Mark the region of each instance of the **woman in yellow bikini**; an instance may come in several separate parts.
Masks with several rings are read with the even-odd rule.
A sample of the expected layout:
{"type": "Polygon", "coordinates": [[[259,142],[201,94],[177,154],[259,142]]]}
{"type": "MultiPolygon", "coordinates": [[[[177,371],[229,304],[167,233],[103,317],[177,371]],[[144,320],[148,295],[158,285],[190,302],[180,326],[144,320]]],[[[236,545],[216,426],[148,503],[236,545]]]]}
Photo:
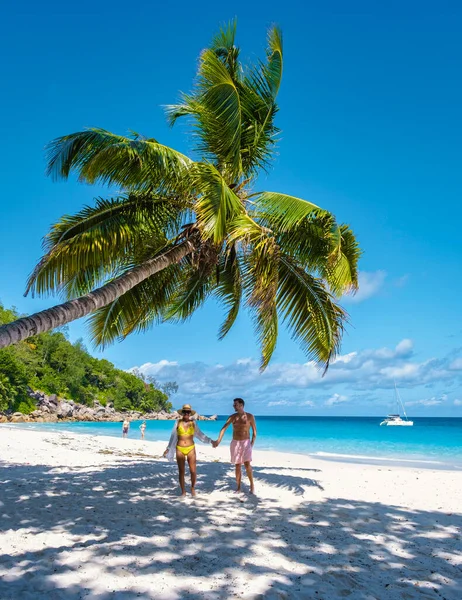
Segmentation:
{"type": "Polygon", "coordinates": [[[212,444],[212,440],[201,431],[197,422],[192,420],[192,416],[196,413],[189,404],[185,404],[178,412],[182,417],[175,423],[167,448],[163,454],[172,462],[176,457],[179,473],[179,480],[182,496],[186,496],[185,485],[185,467],[187,459],[191,476],[191,495],[195,497],[196,471],[196,454],[194,440],[194,436],[197,436],[200,441],[212,444]]]}

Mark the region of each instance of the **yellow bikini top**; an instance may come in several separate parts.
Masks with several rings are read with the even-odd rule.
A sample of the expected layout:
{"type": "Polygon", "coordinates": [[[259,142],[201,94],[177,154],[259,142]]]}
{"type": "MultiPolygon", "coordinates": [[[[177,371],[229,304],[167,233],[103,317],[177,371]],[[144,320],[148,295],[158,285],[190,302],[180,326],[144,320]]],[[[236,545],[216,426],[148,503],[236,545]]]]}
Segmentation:
{"type": "Polygon", "coordinates": [[[184,435],[193,436],[194,434],[194,425],[192,422],[186,431],[181,424],[178,427],[178,434],[180,435],[184,435]]]}

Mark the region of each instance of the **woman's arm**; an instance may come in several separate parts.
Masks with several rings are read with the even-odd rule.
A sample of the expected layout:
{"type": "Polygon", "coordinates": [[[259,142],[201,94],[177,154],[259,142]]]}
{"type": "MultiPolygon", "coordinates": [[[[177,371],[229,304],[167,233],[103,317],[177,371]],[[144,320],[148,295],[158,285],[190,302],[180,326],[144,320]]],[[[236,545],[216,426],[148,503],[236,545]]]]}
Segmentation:
{"type": "Polygon", "coordinates": [[[196,420],[194,423],[195,430],[195,434],[198,438],[198,439],[204,443],[208,444],[212,444],[212,439],[205,435],[201,430],[196,420]]]}
{"type": "Polygon", "coordinates": [[[165,457],[168,455],[172,447],[175,447],[177,444],[178,436],[177,431],[178,423],[179,422],[175,421],[171,434],[167,447],[163,455],[165,457]]]}

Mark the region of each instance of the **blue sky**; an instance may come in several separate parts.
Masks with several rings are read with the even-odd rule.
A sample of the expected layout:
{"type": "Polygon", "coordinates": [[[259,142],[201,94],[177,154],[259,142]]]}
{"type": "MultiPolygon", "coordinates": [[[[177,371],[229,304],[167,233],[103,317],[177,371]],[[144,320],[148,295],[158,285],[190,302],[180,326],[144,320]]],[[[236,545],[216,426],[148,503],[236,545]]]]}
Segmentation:
{"type": "MultiPolygon", "coordinates": [[[[40,256],[42,238],[51,223],[65,213],[72,213],[108,190],[67,182],[54,183],[45,177],[44,145],[53,138],[96,125],[123,134],[132,128],[188,153],[190,146],[186,128],[167,128],[161,106],[178,100],[178,91],[189,91],[199,55],[221,22],[238,17],[238,40],[244,57],[263,56],[267,26],[276,21],[284,33],[285,67],[278,119],[282,134],[272,172],[260,178],[259,188],[302,196],[330,210],[353,227],[365,252],[361,264],[361,290],[356,298],[345,303],[351,320],[339,359],[323,379],[284,331],[267,373],[258,373],[258,355],[249,320],[243,315],[225,342],[216,341],[221,315],[219,308],[210,302],[187,325],[163,325],[96,354],[126,369],[137,366],[163,380],[176,379],[181,387],[176,402],[188,399],[204,412],[227,412],[234,395],[244,396],[255,413],[284,414],[381,415],[392,409],[392,385],[395,378],[411,415],[462,416],[461,233],[461,173],[462,103],[460,27],[462,8],[458,2],[290,2],[191,3],[180,0],[173,5],[142,0],[136,3],[96,1],[65,3],[46,1],[39,3],[27,1],[2,7],[1,106],[3,142],[0,148],[3,188],[0,269],[1,276],[0,301],[28,313],[50,306],[54,298],[23,298],[25,279],[40,256]]],[[[87,338],[84,322],[70,325],[70,339],[87,338]]]]}

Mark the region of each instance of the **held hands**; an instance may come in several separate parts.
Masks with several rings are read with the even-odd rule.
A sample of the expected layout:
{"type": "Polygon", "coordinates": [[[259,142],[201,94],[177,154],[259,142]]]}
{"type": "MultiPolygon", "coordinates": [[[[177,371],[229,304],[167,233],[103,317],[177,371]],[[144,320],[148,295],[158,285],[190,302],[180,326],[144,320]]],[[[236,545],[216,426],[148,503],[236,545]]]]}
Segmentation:
{"type": "Polygon", "coordinates": [[[213,448],[217,448],[219,444],[218,440],[212,440],[211,443],[213,448]]]}

